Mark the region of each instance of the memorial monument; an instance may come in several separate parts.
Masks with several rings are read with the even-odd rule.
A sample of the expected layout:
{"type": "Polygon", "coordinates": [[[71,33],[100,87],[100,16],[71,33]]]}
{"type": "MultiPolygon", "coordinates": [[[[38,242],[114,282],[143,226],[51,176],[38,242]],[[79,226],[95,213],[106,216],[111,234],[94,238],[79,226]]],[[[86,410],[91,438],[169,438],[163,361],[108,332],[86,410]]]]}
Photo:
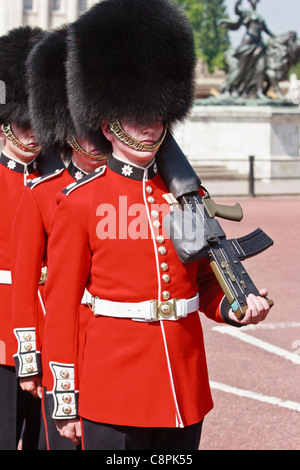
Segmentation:
{"type": "Polygon", "coordinates": [[[300,40],[295,32],[291,31],[277,37],[269,28],[264,19],[257,11],[258,0],[237,0],[235,4],[235,19],[220,19],[220,25],[233,31],[244,27],[245,32],[240,45],[235,49],[231,48],[226,52],[228,71],[226,79],[221,86],[219,95],[196,100],[190,119],[175,131],[176,137],[193,165],[225,162],[227,167],[239,171],[242,175],[248,172],[248,157],[253,154],[257,159],[256,170],[262,178],[300,174],[300,164],[294,159],[299,156],[299,135],[300,113],[299,104],[284,95],[280,88],[280,82],[286,80],[290,67],[300,61],[300,40]],[[263,34],[268,37],[265,43],[263,34]]]}

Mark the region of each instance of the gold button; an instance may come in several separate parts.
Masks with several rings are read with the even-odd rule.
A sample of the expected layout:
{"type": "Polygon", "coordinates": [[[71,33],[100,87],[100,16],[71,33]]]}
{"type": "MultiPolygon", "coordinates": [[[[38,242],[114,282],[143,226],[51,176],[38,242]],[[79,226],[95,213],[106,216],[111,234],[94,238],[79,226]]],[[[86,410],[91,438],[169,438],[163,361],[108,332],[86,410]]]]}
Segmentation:
{"type": "Polygon", "coordinates": [[[158,211],[154,210],[152,211],[151,212],[151,217],[154,219],[158,219],[159,215],[158,211]]]}
{"type": "Polygon", "coordinates": [[[28,363],[32,363],[33,361],[33,356],[32,355],[28,355],[27,357],[26,355],[25,361],[28,363]]]}
{"type": "Polygon", "coordinates": [[[66,379],[68,379],[70,375],[68,371],[66,370],[62,370],[60,373],[61,378],[66,379]]]}
{"type": "Polygon", "coordinates": [[[163,301],[164,300],[169,300],[171,297],[171,295],[169,291],[164,291],[162,294],[163,301]]]}
{"type": "Polygon", "coordinates": [[[63,398],[62,399],[65,404],[70,404],[72,401],[72,397],[69,395],[63,395],[63,398]]]}
{"type": "Polygon", "coordinates": [[[24,347],[25,350],[29,352],[30,351],[34,348],[33,347],[31,343],[27,343],[24,347]]]}
{"type": "Polygon", "coordinates": [[[151,196],[149,196],[148,199],[147,199],[150,204],[154,204],[155,203],[155,199],[151,196]]]}
{"type": "Polygon", "coordinates": [[[149,195],[153,193],[153,190],[151,186],[147,186],[146,189],[147,194],[149,194],[149,195]]]}
{"type": "Polygon", "coordinates": [[[71,388],[71,384],[68,382],[63,382],[61,386],[63,390],[67,391],[68,390],[71,388]]]}
{"type": "Polygon", "coordinates": [[[162,271],[167,272],[169,269],[169,267],[167,263],[162,263],[161,266],[162,271]]]}
{"type": "Polygon", "coordinates": [[[62,409],[63,413],[66,415],[70,415],[72,411],[72,408],[69,406],[64,406],[62,409]]]}
{"type": "Polygon", "coordinates": [[[27,373],[32,373],[34,370],[33,366],[27,366],[26,369],[27,373]]]}
{"type": "Polygon", "coordinates": [[[167,254],[167,249],[165,247],[161,246],[158,248],[159,253],[164,256],[165,255],[167,254]]]}
{"type": "Polygon", "coordinates": [[[156,239],[159,244],[163,244],[165,242],[165,238],[161,235],[158,235],[156,239]]]}
{"type": "Polygon", "coordinates": [[[169,274],[164,274],[162,277],[162,279],[164,283],[168,283],[170,282],[170,278],[169,274]]]}
{"type": "Polygon", "coordinates": [[[29,341],[31,341],[32,337],[30,333],[27,333],[23,335],[23,339],[28,342],[29,341]]]}
{"type": "Polygon", "coordinates": [[[161,223],[157,220],[156,219],[153,223],[154,228],[158,228],[157,229],[161,228],[161,223]]]}

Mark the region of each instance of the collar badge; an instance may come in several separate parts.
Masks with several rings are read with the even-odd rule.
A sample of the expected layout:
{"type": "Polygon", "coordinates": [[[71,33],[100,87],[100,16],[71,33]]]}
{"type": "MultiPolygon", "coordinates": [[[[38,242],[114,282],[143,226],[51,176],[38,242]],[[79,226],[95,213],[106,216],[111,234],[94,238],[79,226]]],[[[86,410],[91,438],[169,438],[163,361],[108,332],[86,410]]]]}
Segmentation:
{"type": "Polygon", "coordinates": [[[122,174],[125,176],[131,176],[132,172],[133,172],[133,168],[129,165],[124,165],[124,167],[122,169],[122,174]]]}
{"type": "Polygon", "coordinates": [[[75,178],[77,181],[83,178],[83,176],[84,176],[82,172],[78,171],[75,173],[75,178]]]}
{"type": "Polygon", "coordinates": [[[16,162],[12,160],[9,160],[7,164],[7,166],[9,169],[14,170],[16,167],[16,162]]]}

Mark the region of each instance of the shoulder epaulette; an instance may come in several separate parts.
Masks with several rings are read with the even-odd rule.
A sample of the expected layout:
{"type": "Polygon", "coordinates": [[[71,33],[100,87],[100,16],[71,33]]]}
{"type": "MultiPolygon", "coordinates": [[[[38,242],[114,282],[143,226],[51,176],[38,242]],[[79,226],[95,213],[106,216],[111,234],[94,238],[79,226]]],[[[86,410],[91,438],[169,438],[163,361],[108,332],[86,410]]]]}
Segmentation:
{"type": "Polygon", "coordinates": [[[102,166],[97,168],[96,170],[89,174],[84,176],[84,177],[77,181],[72,183],[68,186],[62,191],[63,194],[68,195],[76,189],[88,183],[101,176],[105,173],[106,169],[106,164],[102,166]]]}
{"type": "Polygon", "coordinates": [[[28,182],[27,186],[31,189],[42,183],[54,178],[62,173],[65,169],[66,168],[60,168],[51,173],[35,178],[35,179],[28,182]]]}

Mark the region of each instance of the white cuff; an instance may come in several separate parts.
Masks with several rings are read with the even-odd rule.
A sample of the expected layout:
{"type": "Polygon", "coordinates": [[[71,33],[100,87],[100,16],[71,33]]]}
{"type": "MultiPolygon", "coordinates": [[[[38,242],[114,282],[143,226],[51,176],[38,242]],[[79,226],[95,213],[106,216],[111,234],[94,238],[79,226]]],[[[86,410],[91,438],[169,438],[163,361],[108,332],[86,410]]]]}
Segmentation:
{"type": "Polygon", "coordinates": [[[34,327],[30,328],[26,328],[14,329],[14,333],[17,339],[18,343],[18,351],[14,358],[16,366],[17,375],[21,378],[39,374],[41,373],[41,368],[40,353],[36,351],[36,337],[35,328],[34,327]]]}
{"type": "Polygon", "coordinates": [[[54,404],[54,408],[52,416],[55,419],[71,419],[77,417],[77,392],[75,391],[74,370],[74,366],[71,364],[65,364],[50,362],[50,366],[54,379],[54,385],[51,393],[53,396],[54,404]]]}

